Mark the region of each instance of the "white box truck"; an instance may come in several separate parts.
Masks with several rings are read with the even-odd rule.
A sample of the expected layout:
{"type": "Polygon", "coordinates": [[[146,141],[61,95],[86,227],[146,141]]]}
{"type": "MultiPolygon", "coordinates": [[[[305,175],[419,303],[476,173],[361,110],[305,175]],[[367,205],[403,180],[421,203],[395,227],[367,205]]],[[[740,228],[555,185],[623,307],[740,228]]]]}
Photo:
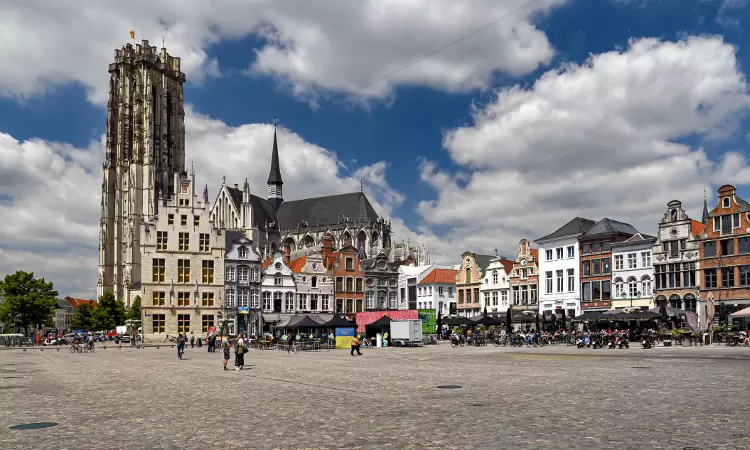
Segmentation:
{"type": "Polygon", "coordinates": [[[395,320],[390,322],[390,335],[391,345],[398,347],[401,346],[423,346],[422,335],[422,320],[410,319],[408,320],[395,320]]]}

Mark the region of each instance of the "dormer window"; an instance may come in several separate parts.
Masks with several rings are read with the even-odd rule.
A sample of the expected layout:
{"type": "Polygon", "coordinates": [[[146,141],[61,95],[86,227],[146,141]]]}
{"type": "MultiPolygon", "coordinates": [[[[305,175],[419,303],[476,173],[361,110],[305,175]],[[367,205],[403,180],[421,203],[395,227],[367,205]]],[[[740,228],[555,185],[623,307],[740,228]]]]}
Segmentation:
{"type": "Polygon", "coordinates": [[[722,199],[722,204],[723,208],[727,208],[730,207],[730,198],[728,197],[726,197],[722,199]]]}
{"type": "Polygon", "coordinates": [[[283,283],[283,279],[281,274],[280,273],[276,273],[274,276],[274,285],[279,286],[281,286],[283,283]]]}
{"type": "Polygon", "coordinates": [[[247,248],[245,247],[239,247],[238,250],[238,257],[243,259],[247,257],[247,248]]]}
{"type": "Polygon", "coordinates": [[[313,276],[312,278],[311,276],[311,286],[312,288],[316,288],[317,286],[317,277],[313,276]]]}

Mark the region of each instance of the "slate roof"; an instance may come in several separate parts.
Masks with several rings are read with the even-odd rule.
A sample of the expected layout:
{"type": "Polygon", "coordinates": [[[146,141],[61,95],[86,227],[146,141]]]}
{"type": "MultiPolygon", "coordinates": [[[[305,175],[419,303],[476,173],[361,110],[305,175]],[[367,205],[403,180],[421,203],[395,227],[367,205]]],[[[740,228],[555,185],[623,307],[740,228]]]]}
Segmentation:
{"type": "Polygon", "coordinates": [[[588,237],[603,234],[619,234],[634,235],[638,233],[637,229],[631,225],[626,223],[613,220],[607,218],[603,218],[588,230],[583,236],[588,237]]]}
{"type": "MultiPolygon", "coordinates": [[[[269,201],[252,194],[250,194],[250,200],[252,212],[252,226],[257,228],[262,231],[266,231],[266,222],[271,223],[278,223],[277,216],[275,209],[269,201]]],[[[237,210],[240,211],[243,197],[243,193],[241,189],[227,186],[229,192],[237,210]]]]}
{"type": "Polygon", "coordinates": [[[491,262],[495,259],[495,255],[485,255],[475,254],[475,259],[477,263],[482,270],[483,271],[485,271],[491,262]]]}
{"type": "Polygon", "coordinates": [[[350,193],[288,201],[281,204],[276,212],[276,216],[280,225],[280,230],[296,229],[303,221],[310,227],[333,225],[341,223],[344,218],[354,222],[373,222],[380,218],[363,192],[350,193]]]}
{"type": "Polygon", "coordinates": [[[279,160],[276,129],[274,127],[274,136],[273,145],[271,166],[267,183],[270,184],[283,184],[282,178],[280,173],[279,160]]]}
{"type": "Polygon", "coordinates": [[[435,268],[426,276],[418,284],[445,283],[455,284],[458,271],[451,269],[447,269],[435,268]]]}
{"type": "Polygon", "coordinates": [[[552,233],[543,237],[536,239],[535,242],[542,242],[567,236],[584,234],[596,224],[596,221],[580,217],[576,217],[552,233]]]}
{"type": "Polygon", "coordinates": [[[62,299],[58,298],[57,301],[56,308],[59,309],[70,309],[72,308],[72,304],[65,299],[62,299]]]}
{"type": "Polygon", "coordinates": [[[615,242],[611,243],[611,247],[626,246],[636,244],[644,242],[651,242],[651,243],[655,242],[657,238],[654,236],[646,235],[641,233],[637,233],[632,236],[626,240],[621,242],[615,242]]]}

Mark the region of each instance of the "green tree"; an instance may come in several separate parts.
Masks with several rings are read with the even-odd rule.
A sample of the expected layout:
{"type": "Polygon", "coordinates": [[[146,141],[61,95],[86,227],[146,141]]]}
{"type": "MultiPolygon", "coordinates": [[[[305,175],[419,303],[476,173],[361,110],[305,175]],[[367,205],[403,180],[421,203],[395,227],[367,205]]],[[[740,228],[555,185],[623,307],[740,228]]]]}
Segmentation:
{"type": "Polygon", "coordinates": [[[88,330],[92,329],[93,321],[93,310],[92,306],[88,303],[82,302],[77,309],[71,321],[70,327],[74,330],[88,330]]]}
{"type": "Polygon", "coordinates": [[[128,319],[135,320],[141,320],[141,300],[140,296],[136,296],[134,300],[128,313],[128,319]]]}
{"type": "Polygon", "coordinates": [[[51,282],[46,282],[44,278],[36,279],[33,274],[18,270],[16,273],[7,275],[0,283],[0,293],[4,295],[4,300],[0,307],[0,320],[8,324],[16,323],[27,330],[29,325],[45,324],[54,316],[58,293],[51,282]]]}
{"type": "Polygon", "coordinates": [[[94,309],[92,316],[92,327],[96,330],[110,330],[116,326],[124,324],[126,316],[124,304],[121,300],[116,300],[113,293],[108,292],[99,297],[98,303],[94,309]]]}

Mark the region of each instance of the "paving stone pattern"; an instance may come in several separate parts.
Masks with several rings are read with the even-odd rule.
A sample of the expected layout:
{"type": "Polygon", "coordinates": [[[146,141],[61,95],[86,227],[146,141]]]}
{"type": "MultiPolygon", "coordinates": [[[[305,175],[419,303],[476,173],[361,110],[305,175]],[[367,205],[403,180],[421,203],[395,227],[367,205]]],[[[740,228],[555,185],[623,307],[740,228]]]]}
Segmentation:
{"type": "Polygon", "coordinates": [[[221,352],[210,354],[203,349],[186,349],[185,360],[177,360],[175,348],[99,349],[93,354],[72,354],[67,351],[0,350],[0,449],[53,448],[57,449],[308,448],[432,448],[439,449],[510,448],[621,449],[750,448],[750,434],[745,413],[748,402],[747,379],[750,373],[750,349],[720,347],[601,350],[552,347],[538,349],[472,348],[455,349],[445,344],[417,349],[371,349],[351,358],[348,351],[288,354],[275,351],[252,351],[246,355],[248,371],[221,371],[221,352]],[[58,422],[58,426],[36,430],[10,430],[9,426],[33,422],[58,422]],[[458,389],[436,389],[440,385],[460,385],[458,389]]]}

